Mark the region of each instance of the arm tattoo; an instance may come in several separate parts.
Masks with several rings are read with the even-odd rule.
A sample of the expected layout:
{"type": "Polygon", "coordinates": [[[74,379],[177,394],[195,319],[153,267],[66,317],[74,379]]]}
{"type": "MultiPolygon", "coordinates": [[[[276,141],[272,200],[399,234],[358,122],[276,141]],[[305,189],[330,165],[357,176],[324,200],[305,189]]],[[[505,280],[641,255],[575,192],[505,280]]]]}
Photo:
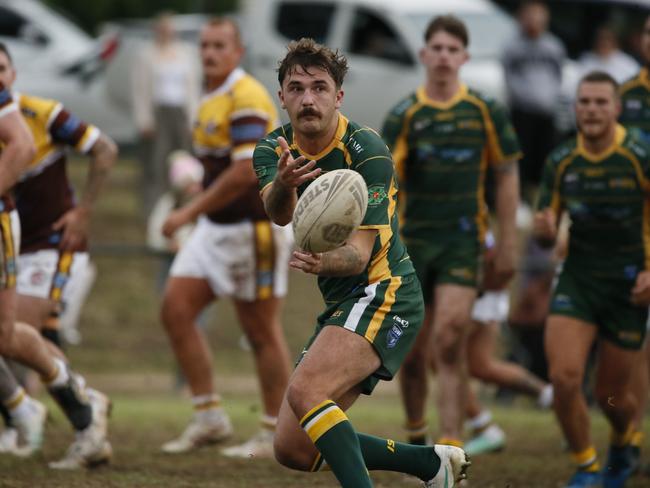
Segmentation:
{"type": "Polygon", "coordinates": [[[265,199],[265,209],[270,218],[276,223],[282,225],[289,223],[292,220],[294,208],[297,201],[297,195],[295,189],[288,189],[274,181],[270,187],[267,195],[265,199]]]}
{"type": "Polygon", "coordinates": [[[364,259],[359,251],[354,245],[348,244],[329,252],[323,253],[322,259],[320,276],[340,277],[349,276],[353,276],[362,272],[367,264],[367,260],[364,259]]]}

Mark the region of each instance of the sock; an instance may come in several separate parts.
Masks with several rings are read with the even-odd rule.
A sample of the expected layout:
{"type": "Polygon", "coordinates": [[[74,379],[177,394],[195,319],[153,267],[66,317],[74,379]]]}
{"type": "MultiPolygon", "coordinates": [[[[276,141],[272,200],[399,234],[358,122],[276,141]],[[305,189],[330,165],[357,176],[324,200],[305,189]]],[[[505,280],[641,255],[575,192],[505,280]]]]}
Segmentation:
{"type": "Polygon", "coordinates": [[[260,421],[262,429],[267,431],[274,432],[275,432],[277,424],[277,417],[265,414],[261,417],[260,421]]]}
{"type": "Polygon", "coordinates": [[[11,417],[9,413],[9,411],[3,403],[0,403],[0,416],[2,417],[4,424],[5,428],[11,428],[14,426],[11,417]]]}
{"type": "Polygon", "coordinates": [[[18,387],[14,395],[5,405],[11,418],[18,420],[23,419],[32,415],[34,411],[34,403],[32,399],[25,391],[22,387],[18,387]]]}
{"type": "Polygon", "coordinates": [[[644,436],[645,438],[644,433],[640,430],[635,430],[630,441],[630,445],[640,448],[643,444],[644,436]]]}
{"type": "Polygon", "coordinates": [[[318,449],[343,488],[373,488],[361,451],[358,437],[344,412],[332,400],[326,400],[313,408],[301,419],[300,424],[318,449]]]}
{"type": "Polygon", "coordinates": [[[577,466],[579,470],[587,472],[596,472],[600,471],[600,466],[598,462],[596,450],[592,445],[586,449],[579,452],[575,452],[571,453],[571,457],[573,461],[577,466]]]}
{"type": "Polygon", "coordinates": [[[635,432],[635,428],[633,424],[630,424],[626,430],[622,433],[612,430],[610,436],[610,442],[612,446],[621,447],[632,443],[635,432]]]}
{"type": "Polygon", "coordinates": [[[492,422],[492,413],[488,410],[482,410],[479,414],[471,418],[466,421],[466,427],[471,430],[475,434],[484,431],[492,422]]]}
{"type": "Polygon", "coordinates": [[[221,397],[211,392],[210,394],[198,395],[193,396],[191,400],[193,405],[195,418],[200,422],[211,423],[219,421],[225,413],[221,405],[221,397]]]}
{"type": "Polygon", "coordinates": [[[74,377],[69,371],[65,363],[56,357],[55,360],[58,370],[50,381],[46,381],[48,391],[53,398],[59,405],[70,422],[76,431],[81,431],[87,428],[92,422],[92,409],[85,392],[85,381],[80,377],[74,377]]]}
{"type": "Polygon", "coordinates": [[[357,434],[365,464],[368,470],[383,470],[399,472],[416,476],[425,481],[432,479],[437,473],[440,467],[440,460],[433,447],[406,444],[359,433],[357,434]]]}
{"type": "Polygon", "coordinates": [[[436,444],[439,444],[448,445],[461,448],[464,446],[464,442],[461,440],[453,438],[447,437],[440,437],[436,442],[436,444]]]}
{"type": "Polygon", "coordinates": [[[543,388],[538,396],[537,401],[539,407],[546,409],[551,407],[553,403],[553,388],[551,384],[547,384],[543,388]]]}
{"type": "Polygon", "coordinates": [[[68,382],[70,378],[68,368],[66,364],[61,359],[57,358],[52,358],[55,364],[57,369],[50,377],[42,377],[42,379],[46,384],[48,388],[57,388],[63,386],[68,382]]]}
{"type": "Polygon", "coordinates": [[[404,428],[405,428],[407,440],[410,444],[423,446],[427,445],[428,423],[425,418],[421,420],[414,422],[407,422],[404,428]]]}

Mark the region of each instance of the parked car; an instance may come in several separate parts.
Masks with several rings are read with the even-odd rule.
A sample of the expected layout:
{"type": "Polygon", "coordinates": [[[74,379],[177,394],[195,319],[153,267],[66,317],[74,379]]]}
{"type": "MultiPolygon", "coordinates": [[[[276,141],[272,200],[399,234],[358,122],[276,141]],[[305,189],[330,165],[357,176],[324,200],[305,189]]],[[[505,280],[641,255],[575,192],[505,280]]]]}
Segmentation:
{"type": "Polygon", "coordinates": [[[119,142],[131,142],[135,135],[134,125],[128,112],[111,101],[106,86],[105,70],[118,51],[119,39],[113,32],[96,39],[91,37],[66,18],[36,0],[0,0],[0,42],[6,43],[18,72],[15,89],[39,96],[59,100],[69,109],[83,119],[95,124],[119,142]]]}

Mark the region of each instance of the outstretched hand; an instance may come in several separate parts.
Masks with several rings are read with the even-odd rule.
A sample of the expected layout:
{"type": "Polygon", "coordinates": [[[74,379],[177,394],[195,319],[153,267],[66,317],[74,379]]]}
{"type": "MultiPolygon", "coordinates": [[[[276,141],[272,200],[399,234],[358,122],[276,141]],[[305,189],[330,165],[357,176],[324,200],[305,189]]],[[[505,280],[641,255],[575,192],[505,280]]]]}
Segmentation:
{"type": "Polygon", "coordinates": [[[294,159],[291,154],[289,146],[286,140],[282,137],[278,137],[277,141],[282,151],[282,153],[278,161],[278,170],[276,180],[278,183],[287,188],[295,188],[310,180],[315,179],[321,172],[321,168],[315,168],[316,162],[313,160],[305,163],[306,159],[303,155],[294,159]]]}

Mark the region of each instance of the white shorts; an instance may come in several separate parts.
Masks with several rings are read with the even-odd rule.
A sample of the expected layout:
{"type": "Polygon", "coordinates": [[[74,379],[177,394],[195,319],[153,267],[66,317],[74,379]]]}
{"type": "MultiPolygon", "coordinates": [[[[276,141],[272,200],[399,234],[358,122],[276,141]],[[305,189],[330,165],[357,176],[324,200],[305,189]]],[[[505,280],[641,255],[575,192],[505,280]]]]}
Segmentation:
{"type": "Polygon", "coordinates": [[[509,311],[509,295],[507,291],[487,291],[473,303],[472,315],[472,320],[483,323],[494,322],[500,323],[506,321],[509,311]]]}
{"type": "Polygon", "coordinates": [[[17,279],[17,294],[45,299],[49,298],[64,304],[77,294],[81,293],[83,278],[90,266],[89,261],[89,256],[87,252],[62,253],[54,249],[46,249],[31,253],[20,254],[17,261],[18,268],[17,279]]]}
{"type": "Polygon", "coordinates": [[[246,301],[285,296],[287,292],[288,270],[288,263],[293,244],[293,234],[290,226],[281,227],[267,221],[253,222],[248,221],[232,224],[216,224],[202,216],[192,233],[175,258],[170,270],[170,277],[188,277],[205,279],[217,297],[232,297],[246,301]]]}

